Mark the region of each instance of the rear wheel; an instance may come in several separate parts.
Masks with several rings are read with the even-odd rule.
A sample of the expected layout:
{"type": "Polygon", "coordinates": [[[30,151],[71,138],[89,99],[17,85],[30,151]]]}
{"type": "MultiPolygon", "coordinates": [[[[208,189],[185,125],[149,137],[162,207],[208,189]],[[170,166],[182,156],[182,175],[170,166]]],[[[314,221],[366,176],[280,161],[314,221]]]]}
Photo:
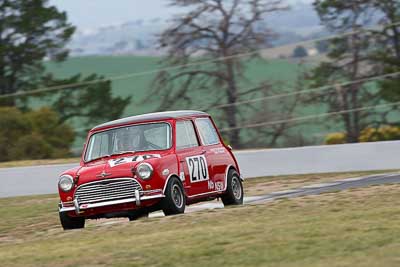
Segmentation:
{"type": "Polygon", "coordinates": [[[185,210],[186,200],[184,192],[180,182],[176,177],[172,177],[168,182],[165,193],[165,197],[162,202],[162,209],[164,213],[166,216],[171,215],[177,214],[184,213],[185,210]]]}
{"type": "Polygon", "coordinates": [[[242,182],[238,174],[235,170],[231,169],[228,174],[227,181],[227,188],[225,194],[221,197],[222,201],[225,206],[232,205],[242,205],[243,203],[243,187],[242,182]]]}
{"type": "Polygon", "coordinates": [[[79,229],[84,228],[85,224],[85,218],[81,217],[71,217],[65,212],[59,212],[60,221],[63,228],[65,230],[79,229]]]}

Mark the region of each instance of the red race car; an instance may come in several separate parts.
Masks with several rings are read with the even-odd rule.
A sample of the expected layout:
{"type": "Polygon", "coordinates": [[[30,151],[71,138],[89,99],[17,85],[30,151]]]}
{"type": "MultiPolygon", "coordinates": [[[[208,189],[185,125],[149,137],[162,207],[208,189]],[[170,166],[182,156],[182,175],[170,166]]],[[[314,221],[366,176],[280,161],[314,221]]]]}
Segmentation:
{"type": "Polygon", "coordinates": [[[58,184],[60,197],[59,212],[61,224],[64,229],[75,229],[84,227],[86,219],[121,217],[127,217],[131,220],[144,216],[153,211],[162,210],[166,216],[183,213],[186,206],[197,202],[221,198],[224,205],[239,205],[243,203],[243,187],[239,167],[230,147],[224,144],[211,118],[207,113],[196,111],[175,111],[148,114],[130,117],[113,121],[97,126],[90,130],[81,160],[80,166],[65,172],[60,176],[58,184]]]}

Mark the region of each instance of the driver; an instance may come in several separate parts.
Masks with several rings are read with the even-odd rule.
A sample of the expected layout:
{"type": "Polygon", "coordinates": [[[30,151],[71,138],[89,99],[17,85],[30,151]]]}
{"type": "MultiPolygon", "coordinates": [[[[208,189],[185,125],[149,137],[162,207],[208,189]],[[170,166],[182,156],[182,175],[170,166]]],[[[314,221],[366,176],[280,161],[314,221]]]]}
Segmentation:
{"type": "Polygon", "coordinates": [[[119,152],[128,151],[139,151],[144,149],[143,145],[144,141],[144,137],[143,132],[139,127],[128,127],[130,128],[125,128],[121,129],[118,131],[117,140],[117,149],[119,152]]]}

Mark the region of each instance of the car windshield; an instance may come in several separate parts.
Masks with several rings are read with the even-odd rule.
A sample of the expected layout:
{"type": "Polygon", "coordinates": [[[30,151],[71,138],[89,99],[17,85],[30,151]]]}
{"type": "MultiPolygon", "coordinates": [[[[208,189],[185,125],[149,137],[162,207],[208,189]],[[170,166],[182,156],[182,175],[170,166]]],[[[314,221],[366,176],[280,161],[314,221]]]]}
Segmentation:
{"type": "Polygon", "coordinates": [[[93,134],[90,138],[86,151],[85,158],[85,162],[112,155],[140,151],[163,150],[169,149],[171,146],[171,129],[169,123],[151,123],[147,124],[143,124],[113,129],[93,134]]]}

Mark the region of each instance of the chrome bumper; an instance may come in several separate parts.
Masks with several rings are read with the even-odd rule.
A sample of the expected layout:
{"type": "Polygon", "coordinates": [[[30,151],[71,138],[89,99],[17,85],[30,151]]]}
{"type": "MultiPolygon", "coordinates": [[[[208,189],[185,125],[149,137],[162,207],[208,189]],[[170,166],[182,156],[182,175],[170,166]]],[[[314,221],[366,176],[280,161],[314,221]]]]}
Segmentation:
{"type": "Polygon", "coordinates": [[[139,191],[135,190],[135,197],[133,198],[128,198],[116,200],[105,201],[101,202],[84,204],[80,204],[78,200],[76,199],[75,198],[73,202],[74,206],[72,207],[66,207],[62,206],[62,201],[60,204],[59,208],[59,212],[75,211],[78,215],[81,211],[89,209],[101,207],[114,205],[128,203],[134,203],[137,205],[135,206],[140,206],[142,201],[156,199],[165,197],[165,195],[161,194],[150,195],[148,196],[145,195],[141,197],[139,191]]]}

